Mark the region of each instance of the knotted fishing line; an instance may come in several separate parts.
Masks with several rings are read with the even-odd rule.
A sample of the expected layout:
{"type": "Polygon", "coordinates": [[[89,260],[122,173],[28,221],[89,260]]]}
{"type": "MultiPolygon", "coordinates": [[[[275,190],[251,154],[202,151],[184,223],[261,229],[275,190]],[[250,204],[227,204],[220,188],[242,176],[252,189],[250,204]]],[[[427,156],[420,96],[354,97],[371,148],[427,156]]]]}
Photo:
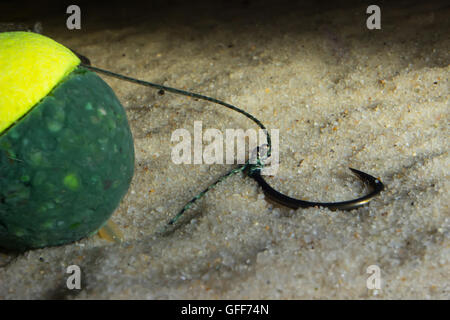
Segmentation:
{"type": "Polygon", "coordinates": [[[187,91],[145,81],[126,76],[92,66],[90,64],[88,59],[83,57],[83,66],[94,71],[123,80],[148,87],[211,102],[218,104],[242,114],[254,122],[265,132],[267,140],[267,152],[261,152],[263,146],[257,147],[256,154],[253,158],[249,158],[245,164],[231,170],[222,176],[190,200],[167,224],[172,225],[178,221],[181,217],[195,202],[201,198],[218,184],[233,175],[240,172],[247,171],[248,175],[257,181],[268,198],[278,203],[293,209],[319,206],[326,207],[332,210],[349,210],[357,208],[366,204],[382,191],[384,187],[383,183],[378,179],[364,172],[351,168],[349,169],[372,190],[370,193],[362,197],[348,201],[338,202],[312,202],[292,198],[281,193],[272,188],[264,179],[261,175],[265,160],[270,158],[272,148],[270,134],[264,125],[255,117],[244,110],[230,104],[211,97],[187,91]]]}

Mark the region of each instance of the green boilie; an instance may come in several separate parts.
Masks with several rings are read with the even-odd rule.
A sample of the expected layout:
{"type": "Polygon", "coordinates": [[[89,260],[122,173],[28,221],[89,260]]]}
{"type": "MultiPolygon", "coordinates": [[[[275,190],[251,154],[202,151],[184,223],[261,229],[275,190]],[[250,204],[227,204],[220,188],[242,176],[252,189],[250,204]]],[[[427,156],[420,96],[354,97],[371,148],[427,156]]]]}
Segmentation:
{"type": "Polygon", "coordinates": [[[92,234],[102,227],[118,206],[129,187],[134,171],[134,153],[133,140],[125,112],[111,88],[96,74],[77,65],[71,72],[66,75],[37,103],[21,117],[0,133],[0,247],[17,250],[59,245],[75,241],[92,234]]]}

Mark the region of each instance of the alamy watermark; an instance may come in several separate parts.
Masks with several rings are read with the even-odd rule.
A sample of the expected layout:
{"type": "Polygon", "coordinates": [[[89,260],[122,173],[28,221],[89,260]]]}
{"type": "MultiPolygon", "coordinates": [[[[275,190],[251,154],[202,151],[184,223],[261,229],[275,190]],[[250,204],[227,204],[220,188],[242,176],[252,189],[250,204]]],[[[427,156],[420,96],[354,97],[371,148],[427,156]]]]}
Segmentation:
{"type": "Polygon", "coordinates": [[[377,265],[369,265],[366,270],[367,274],[371,274],[370,275],[367,279],[366,283],[367,289],[372,290],[380,290],[381,288],[381,270],[379,266],[377,265]]]}
{"type": "Polygon", "coordinates": [[[264,163],[264,167],[260,173],[264,175],[275,175],[279,166],[279,129],[273,129],[269,130],[272,146],[270,158],[265,158],[265,153],[261,151],[268,149],[261,146],[267,146],[267,137],[264,130],[247,129],[245,132],[243,129],[226,129],[224,135],[219,129],[209,128],[203,131],[203,126],[201,121],[194,121],[194,133],[193,137],[187,129],[181,128],[174,131],[171,137],[171,142],[178,142],[172,147],[171,156],[172,161],[176,164],[244,164],[248,159],[251,164],[256,164],[257,159],[255,151],[260,147],[260,158],[264,163]],[[203,147],[204,142],[209,143],[203,147]],[[224,144],[225,146],[225,155],[224,152],[224,144]]]}
{"type": "MultiPolygon", "coordinates": [[[[66,21],[66,25],[69,30],[81,30],[81,8],[77,5],[71,5],[67,7],[66,12],[69,16],[66,21]]],[[[377,5],[369,5],[366,10],[366,14],[370,14],[366,21],[366,25],[369,30],[381,29],[381,8],[377,5]]]]}
{"type": "Polygon", "coordinates": [[[81,270],[79,266],[77,265],[71,265],[67,267],[66,272],[66,273],[71,275],[66,279],[66,285],[69,290],[73,290],[75,289],[80,290],[81,288],[81,270]]]}
{"type": "Polygon", "coordinates": [[[381,29],[381,10],[379,6],[377,5],[371,5],[367,7],[366,12],[366,13],[371,15],[366,19],[366,25],[369,30],[380,29],[381,29]]]}
{"type": "Polygon", "coordinates": [[[79,6],[77,5],[71,5],[67,7],[66,12],[66,13],[71,15],[66,19],[66,25],[69,30],[72,30],[77,29],[77,30],[81,29],[81,10],[79,6]]]}

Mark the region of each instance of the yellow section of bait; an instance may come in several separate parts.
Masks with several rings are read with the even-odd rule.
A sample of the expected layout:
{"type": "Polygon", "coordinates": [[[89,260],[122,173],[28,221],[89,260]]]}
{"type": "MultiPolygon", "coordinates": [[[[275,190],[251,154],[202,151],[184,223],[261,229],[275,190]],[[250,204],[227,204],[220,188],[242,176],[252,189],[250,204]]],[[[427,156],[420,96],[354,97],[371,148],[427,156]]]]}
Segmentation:
{"type": "Polygon", "coordinates": [[[0,34],[0,134],[25,114],[54,88],[61,80],[75,69],[80,62],[77,56],[70,51],[69,49],[49,38],[36,33],[26,32],[6,32],[0,34]]]}

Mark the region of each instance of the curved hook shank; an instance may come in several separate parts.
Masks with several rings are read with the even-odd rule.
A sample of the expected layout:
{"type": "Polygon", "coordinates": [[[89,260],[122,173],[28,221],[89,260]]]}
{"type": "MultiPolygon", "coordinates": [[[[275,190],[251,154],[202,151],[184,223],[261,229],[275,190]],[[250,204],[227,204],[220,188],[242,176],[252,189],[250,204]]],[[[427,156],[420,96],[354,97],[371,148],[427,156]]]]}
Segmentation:
{"type": "Polygon", "coordinates": [[[332,210],[351,210],[362,206],[366,204],[382,191],[384,187],[383,183],[378,179],[364,172],[352,168],[348,168],[371,189],[370,193],[362,197],[352,200],[340,202],[311,202],[292,198],[281,193],[272,188],[264,179],[261,175],[261,170],[257,169],[250,172],[250,176],[256,180],[261,187],[268,198],[280,204],[293,209],[312,207],[319,206],[328,208],[332,210]]]}

